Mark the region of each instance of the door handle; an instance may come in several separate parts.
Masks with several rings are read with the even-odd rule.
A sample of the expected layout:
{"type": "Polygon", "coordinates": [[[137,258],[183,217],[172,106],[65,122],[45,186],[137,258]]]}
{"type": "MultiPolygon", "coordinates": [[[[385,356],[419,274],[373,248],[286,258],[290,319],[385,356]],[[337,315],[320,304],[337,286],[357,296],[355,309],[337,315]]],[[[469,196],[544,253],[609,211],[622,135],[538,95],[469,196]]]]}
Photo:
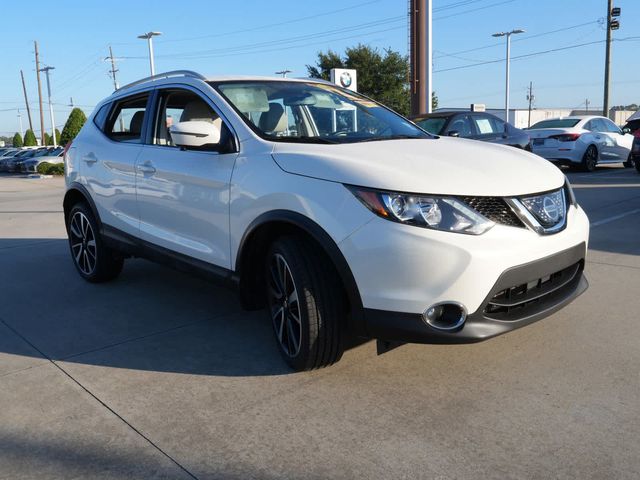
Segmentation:
{"type": "Polygon", "coordinates": [[[97,160],[98,160],[96,156],[93,152],[89,152],[91,153],[86,154],[82,157],[82,161],[83,161],[88,164],[92,164],[97,162],[97,160]]]}
{"type": "Polygon", "coordinates": [[[151,164],[152,163],[147,161],[145,163],[137,165],[136,168],[139,172],[146,174],[151,174],[156,172],[156,171],[155,167],[151,164]]]}

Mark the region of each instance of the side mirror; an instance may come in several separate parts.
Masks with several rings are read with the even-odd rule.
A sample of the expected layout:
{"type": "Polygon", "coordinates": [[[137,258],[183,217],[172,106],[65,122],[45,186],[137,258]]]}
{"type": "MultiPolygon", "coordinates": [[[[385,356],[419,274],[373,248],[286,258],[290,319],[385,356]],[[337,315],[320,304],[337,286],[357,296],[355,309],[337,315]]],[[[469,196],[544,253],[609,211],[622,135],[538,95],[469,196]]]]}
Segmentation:
{"type": "Polygon", "coordinates": [[[447,135],[451,137],[460,137],[460,132],[456,130],[452,130],[448,132],[447,135]]]}
{"type": "Polygon", "coordinates": [[[180,147],[188,149],[203,149],[207,147],[214,147],[218,145],[220,141],[221,133],[217,126],[211,122],[203,121],[188,121],[180,122],[171,126],[169,130],[173,143],[180,147]]]}
{"type": "Polygon", "coordinates": [[[622,134],[625,135],[631,133],[631,131],[629,127],[626,127],[622,129],[622,134]]]}

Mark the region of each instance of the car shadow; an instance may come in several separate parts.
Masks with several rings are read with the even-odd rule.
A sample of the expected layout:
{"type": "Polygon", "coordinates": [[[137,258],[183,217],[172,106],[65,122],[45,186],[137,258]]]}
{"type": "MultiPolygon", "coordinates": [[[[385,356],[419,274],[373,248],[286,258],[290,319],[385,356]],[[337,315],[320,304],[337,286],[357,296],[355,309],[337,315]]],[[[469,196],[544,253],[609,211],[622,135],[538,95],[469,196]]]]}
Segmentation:
{"type": "MultiPolygon", "coordinates": [[[[266,311],[247,312],[242,309],[235,291],[142,259],[127,259],[122,274],[114,281],[102,284],[90,284],[81,279],[75,270],[68,252],[67,241],[62,239],[26,239],[0,239],[0,283],[3,287],[3,300],[0,304],[0,326],[5,328],[0,337],[0,352],[22,356],[45,357],[55,361],[83,363],[110,367],[203,375],[237,376],[282,375],[293,373],[280,355],[266,311]]],[[[345,343],[348,350],[365,341],[350,339],[345,343]]]]}

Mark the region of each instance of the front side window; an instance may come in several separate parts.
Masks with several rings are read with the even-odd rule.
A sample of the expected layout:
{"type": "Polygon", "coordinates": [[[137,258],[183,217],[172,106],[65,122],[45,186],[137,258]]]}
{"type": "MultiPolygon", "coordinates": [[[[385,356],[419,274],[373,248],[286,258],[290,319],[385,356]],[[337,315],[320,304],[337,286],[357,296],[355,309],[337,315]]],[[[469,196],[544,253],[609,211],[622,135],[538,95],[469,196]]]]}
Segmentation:
{"type": "Polygon", "coordinates": [[[106,135],[115,141],[130,143],[141,143],[142,137],[142,132],[149,93],[145,94],[123,100],[115,104],[115,106],[109,117],[105,130],[106,135]]]}
{"type": "MultiPolygon", "coordinates": [[[[447,127],[446,134],[450,135],[453,132],[457,132],[460,137],[469,137],[475,134],[472,125],[468,115],[458,115],[451,121],[447,127]]],[[[479,129],[478,132],[483,133],[479,129]]]]}
{"type": "Polygon", "coordinates": [[[220,145],[225,145],[231,141],[231,133],[219,116],[204,99],[192,91],[180,89],[164,90],[160,96],[159,106],[154,127],[153,144],[171,147],[177,147],[171,137],[171,127],[179,123],[192,122],[206,122],[215,125],[220,133],[220,142],[216,144],[210,144],[197,148],[198,150],[211,151],[220,151],[220,145]]]}
{"type": "Polygon", "coordinates": [[[621,132],[618,126],[610,120],[608,119],[601,119],[601,120],[604,124],[607,132],[620,134],[621,132]]]}
{"type": "Polygon", "coordinates": [[[489,116],[479,115],[472,116],[475,125],[480,135],[496,134],[500,134],[504,133],[505,129],[505,122],[497,118],[489,116]]]}
{"type": "Polygon", "coordinates": [[[273,81],[227,81],[211,83],[235,109],[252,129],[262,137],[274,141],[320,143],[347,143],[404,138],[430,138],[430,136],[404,118],[379,104],[356,93],[326,84],[311,82],[273,81]]]}

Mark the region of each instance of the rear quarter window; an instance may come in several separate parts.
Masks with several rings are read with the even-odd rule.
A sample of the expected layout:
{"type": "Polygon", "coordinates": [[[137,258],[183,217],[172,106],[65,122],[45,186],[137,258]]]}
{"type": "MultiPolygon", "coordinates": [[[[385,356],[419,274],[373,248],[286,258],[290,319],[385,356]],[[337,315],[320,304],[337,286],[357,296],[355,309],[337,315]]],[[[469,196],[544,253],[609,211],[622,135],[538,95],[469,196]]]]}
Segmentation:
{"type": "Polygon", "coordinates": [[[98,110],[94,116],[93,121],[96,126],[102,131],[104,132],[105,128],[106,121],[111,107],[111,103],[106,103],[98,110]]]}

